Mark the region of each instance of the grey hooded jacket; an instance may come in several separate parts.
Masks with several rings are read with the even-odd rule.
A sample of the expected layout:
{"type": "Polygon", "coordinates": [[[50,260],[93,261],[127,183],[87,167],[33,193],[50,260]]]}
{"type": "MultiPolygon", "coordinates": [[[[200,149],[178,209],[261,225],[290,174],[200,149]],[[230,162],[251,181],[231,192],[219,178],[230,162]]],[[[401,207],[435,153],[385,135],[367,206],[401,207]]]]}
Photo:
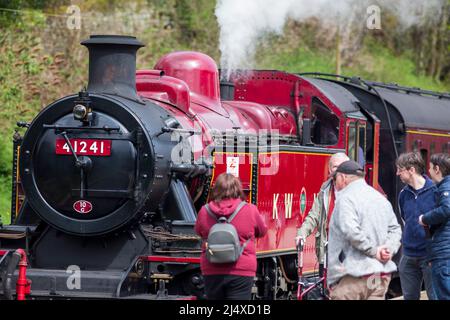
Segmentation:
{"type": "Polygon", "coordinates": [[[352,182],[337,194],[335,208],[330,222],[329,231],[328,256],[328,285],[333,284],[346,275],[357,277],[379,273],[390,273],[397,270],[395,263],[391,260],[384,264],[376,259],[377,247],[384,245],[388,246],[393,256],[400,248],[401,228],[390,203],[382,194],[367,184],[364,179],[359,179],[352,182]]]}

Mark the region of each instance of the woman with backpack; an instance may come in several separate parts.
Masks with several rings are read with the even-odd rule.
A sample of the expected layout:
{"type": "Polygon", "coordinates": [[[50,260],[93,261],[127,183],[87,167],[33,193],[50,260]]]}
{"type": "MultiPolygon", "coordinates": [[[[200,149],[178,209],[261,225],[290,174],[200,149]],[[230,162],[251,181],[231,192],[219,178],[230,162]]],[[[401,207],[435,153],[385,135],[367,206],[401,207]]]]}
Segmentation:
{"type": "Polygon", "coordinates": [[[231,174],[223,173],[217,179],[210,195],[210,202],[200,209],[195,226],[195,231],[203,239],[201,259],[201,270],[205,280],[205,288],[206,298],[212,300],[249,300],[257,267],[255,243],[255,238],[264,236],[267,231],[267,227],[256,206],[245,202],[246,197],[243,191],[240,179],[231,174]]]}

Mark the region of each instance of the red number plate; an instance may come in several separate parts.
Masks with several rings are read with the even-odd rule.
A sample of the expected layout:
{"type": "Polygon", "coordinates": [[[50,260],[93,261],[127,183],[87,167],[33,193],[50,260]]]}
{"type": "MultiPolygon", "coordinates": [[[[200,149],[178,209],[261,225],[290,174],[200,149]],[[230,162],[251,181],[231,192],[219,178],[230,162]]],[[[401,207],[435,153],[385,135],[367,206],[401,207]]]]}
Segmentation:
{"type": "MultiPolygon", "coordinates": [[[[74,150],[77,155],[105,156],[110,156],[111,152],[111,140],[82,139],[69,139],[72,146],[74,150]]],[[[56,154],[61,155],[71,155],[72,153],[68,145],[64,139],[56,139],[56,154]]]]}

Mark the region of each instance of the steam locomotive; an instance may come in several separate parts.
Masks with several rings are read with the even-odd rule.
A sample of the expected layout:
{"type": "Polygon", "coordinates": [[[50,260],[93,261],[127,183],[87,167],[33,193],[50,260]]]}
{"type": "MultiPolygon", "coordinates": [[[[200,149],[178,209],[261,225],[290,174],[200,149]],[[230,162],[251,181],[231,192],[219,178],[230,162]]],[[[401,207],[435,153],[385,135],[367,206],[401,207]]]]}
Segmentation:
{"type": "MultiPolygon", "coordinates": [[[[295,236],[328,173],[327,163],[331,154],[342,151],[365,166],[367,181],[386,195],[396,208],[396,198],[401,185],[395,174],[395,158],[402,151],[419,150],[427,161],[433,152],[448,152],[450,141],[450,95],[353,78],[323,74],[295,74],[272,70],[241,70],[222,83],[216,63],[207,55],[196,52],[173,52],[162,57],[151,70],[136,70],[136,52],[143,44],[131,36],[94,35],[81,43],[89,49],[89,84],[77,94],[66,96],[52,103],[40,112],[31,123],[19,122],[19,126],[27,128],[24,136],[14,135],[14,146],[11,224],[0,227],[0,294],[2,298],[64,299],[97,298],[170,299],[203,298],[203,279],[199,268],[201,241],[193,230],[198,210],[207,202],[210,188],[219,174],[229,172],[240,177],[249,202],[257,205],[269,228],[267,235],[257,241],[258,268],[253,293],[255,299],[289,299],[295,295],[297,285],[295,236]]],[[[316,275],[318,267],[314,252],[314,234],[306,240],[304,269],[311,278],[316,275]]]]}

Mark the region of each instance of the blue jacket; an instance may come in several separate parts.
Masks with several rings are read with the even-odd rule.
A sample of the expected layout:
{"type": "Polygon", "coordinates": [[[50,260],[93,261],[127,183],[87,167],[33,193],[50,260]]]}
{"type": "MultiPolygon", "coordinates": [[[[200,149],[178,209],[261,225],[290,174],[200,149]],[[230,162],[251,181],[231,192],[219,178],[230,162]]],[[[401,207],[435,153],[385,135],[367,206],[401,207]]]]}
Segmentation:
{"type": "Polygon", "coordinates": [[[435,195],[436,187],[428,177],[424,176],[425,180],[425,186],[417,191],[408,185],[403,188],[399,195],[399,206],[401,217],[405,223],[402,237],[403,255],[414,257],[427,257],[427,247],[429,244],[429,239],[427,239],[424,227],[417,222],[420,215],[433,209],[436,207],[435,195]]]}
{"type": "Polygon", "coordinates": [[[437,202],[437,208],[427,212],[423,215],[422,220],[425,224],[429,225],[432,230],[432,234],[429,257],[430,261],[438,259],[450,259],[450,175],[447,175],[441,182],[437,184],[436,198],[437,202]]]}

